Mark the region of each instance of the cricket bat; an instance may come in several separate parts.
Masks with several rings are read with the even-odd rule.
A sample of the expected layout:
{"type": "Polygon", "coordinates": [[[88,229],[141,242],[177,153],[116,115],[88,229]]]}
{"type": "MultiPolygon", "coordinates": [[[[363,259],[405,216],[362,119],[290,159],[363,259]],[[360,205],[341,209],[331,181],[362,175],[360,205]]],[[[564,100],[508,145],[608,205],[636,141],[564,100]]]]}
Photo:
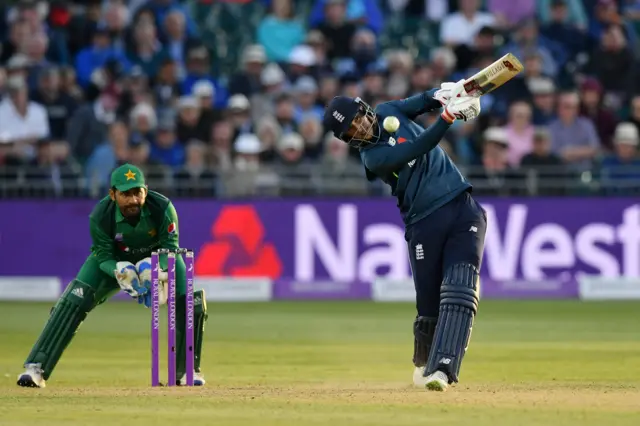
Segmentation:
{"type": "Polygon", "coordinates": [[[520,61],[511,53],[507,54],[471,77],[465,80],[464,88],[468,96],[479,97],[490,92],[503,85],[521,72],[524,68],[520,61]]]}

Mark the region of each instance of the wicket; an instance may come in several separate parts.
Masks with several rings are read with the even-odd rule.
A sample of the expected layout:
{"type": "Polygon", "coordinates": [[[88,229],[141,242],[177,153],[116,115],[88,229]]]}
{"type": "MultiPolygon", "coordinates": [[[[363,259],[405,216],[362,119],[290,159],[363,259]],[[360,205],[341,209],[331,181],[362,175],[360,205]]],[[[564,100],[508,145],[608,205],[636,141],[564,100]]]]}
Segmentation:
{"type": "Polygon", "coordinates": [[[167,386],[175,386],[177,381],[176,372],[176,273],[175,269],[176,255],[180,256],[184,254],[185,258],[186,272],[185,318],[186,360],[185,364],[186,386],[194,386],[194,251],[189,249],[159,249],[151,253],[152,309],[151,331],[152,351],[152,367],[151,378],[152,386],[161,386],[159,375],[159,348],[160,308],[159,257],[162,253],[167,255],[167,276],[168,295],[167,299],[168,355],[168,371],[167,386]]]}

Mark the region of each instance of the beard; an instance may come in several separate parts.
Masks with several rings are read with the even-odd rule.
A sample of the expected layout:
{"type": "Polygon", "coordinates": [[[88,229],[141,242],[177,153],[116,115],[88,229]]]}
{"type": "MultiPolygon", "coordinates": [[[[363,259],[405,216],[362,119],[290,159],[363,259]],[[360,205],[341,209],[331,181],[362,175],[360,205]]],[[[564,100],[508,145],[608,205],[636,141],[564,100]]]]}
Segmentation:
{"type": "Polygon", "coordinates": [[[128,204],[130,205],[123,206],[121,207],[121,211],[123,215],[127,218],[134,218],[138,216],[140,214],[142,205],[140,204],[128,204]]]}

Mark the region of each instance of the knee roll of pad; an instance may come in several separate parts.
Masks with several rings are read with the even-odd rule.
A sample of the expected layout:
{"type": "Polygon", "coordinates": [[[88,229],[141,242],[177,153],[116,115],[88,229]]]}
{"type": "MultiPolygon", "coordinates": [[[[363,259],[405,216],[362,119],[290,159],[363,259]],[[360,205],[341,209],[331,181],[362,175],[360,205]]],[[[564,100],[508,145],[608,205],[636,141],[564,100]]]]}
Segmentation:
{"type": "Polygon", "coordinates": [[[451,266],[446,272],[441,289],[440,311],[433,344],[434,349],[430,355],[427,369],[429,373],[439,370],[444,371],[448,374],[450,382],[457,382],[462,360],[466,351],[470,338],[474,318],[477,312],[479,296],[478,287],[479,271],[474,265],[462,263],[451,266]]]}
{"type": "Polygon", "coordinates": [[[413,325],[414,339],[414,347],[413,362],[416,367],[423,367],[427,364],[437,324],[437,318],[418,316],[415,320],[413,325]]]}

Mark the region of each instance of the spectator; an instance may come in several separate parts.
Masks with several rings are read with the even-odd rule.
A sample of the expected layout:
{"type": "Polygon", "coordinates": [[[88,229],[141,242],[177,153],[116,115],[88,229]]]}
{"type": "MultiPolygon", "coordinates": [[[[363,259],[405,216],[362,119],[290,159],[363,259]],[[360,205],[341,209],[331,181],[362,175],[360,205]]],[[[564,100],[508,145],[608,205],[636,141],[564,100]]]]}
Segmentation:
{"type": "Polygon", "coordinates": [[[259,140],[254,134],[246,133],[239,136],[234,143],[234,150],[236,154],[234,161],[234,169],[241,173],[235,173],[224,177],[225,183],[224,187],[227,196],[244,196],[255,195],[258,191],[258,181],[260,177],[262,167],[260,161],[261,144],[259,140]]]}
{"type": "Polygon", "coordinates": [[[260,91],[261,87],[260,79],[266,63],[267,57],[265,50],[261,45],[249,45],[244,49],[241,61],[242,70],[233,76],[229,84],[229,94],[242,94],[249,98],[260,91]]]}
{"type": "Polygon", "coordinates": [[[147,140],[152,141],[158,124],[158,120],[156,112],[150,103],[142,103],[135,106],[131,111],[129,115],[130,123],[130,128],[133,132],[141,134],[147,140]]]}
{"type": "Polygon", "coordinates": [[[129,23],[130,16],[128,8],[125,4],[113,1],[108,1],[104,7],[103,14],[103,24],[106,28],[111,36],[111,42],[112,46],[116,51],[125,52],[127,44],[127,26],[129,23]]]}
{"type": "Polygon", "coordinates": [[[185,70],[186,56],[189,47],[197,44],[197,39],[189,37],[186,32],[186,22],[185,15],[179,10],[174,9],[167,13],[163,22],[164,35],[163,40],[167,55],[174,60],[178,67],[179,75],[184,76],[186,72],[185,70]]]}
{"type": "Polygon", "coordinates": [[[216,79],[211,76],[210,69],[210,58],[208,50],[205,45],[195,45],[190,47],[187,53],[186,68],[186,75],[182,82],[182,93],[187,94],[192,92],[192,87],[195,82],[201,80],[207,80],[211,82],[215,89],[215,107],[221,109],[225,108],[228,100],[228,93],[225,87],[216,79]]]}
{"type": "MultiPolygon", "coordinates": [[[[365,26],[372,30],[378,35],[383,28],[383,17],[382,12],[375,0],[345,0],[346,9],[345,10],[347,20],[353,23],[357,26],[365,26]]],[[[316,0],[315,4],[311,11],[310,25],[314,27],[320,24],[327,19],[326,4],[332,0],[316,0]]]]}
{"type": "MultiPolygon", "coordinates": [[[[433,72],[433,84],[438,86],[442,83],[450,80],[450,76],[455,69],[457,61],[455,54],[449,47],[440,47],[431,51],[431,62],[430,67],[433,72]]],[[[402,57],[398,60],[402,61],[402,65],[407,71],[402,71],[402,75],[408,73],[413,69],[413,62],[407,62],[407,59],[402,57]]]]}
{"type": "MultiPolygon", "coordinates": [[[[541,28],[541,33],[550,40],[565,47],[569,55],[569,59],[574,59],[581,53],[585,52],[588,48],[588,39],[584,31],[586,24],[586,17],[584,17],[584,11],[582,11],[582,19],[581,26],[571,22],[569,18],[569,10],[565,0],[551,0],[551,13],[548,19],[543,19],[544,24],[541,28]]],[[[580,1],[571,0],[572,5],[579,4],[579,9],[583,9],[580,1]]]]}
{"type": "Polygon", "coordinates": [[[156,27],[152,24],[146,23],[135,26],[134,33],[134,45],[129,48],[127,55],[131,64],[140,66],[146,75],[153,79],[155,79],[160,67],[168,53],[162,46],[157,38],[156,31],[156,27]]]}
{"type": "Polygon", "coordinates": [[[228,111],[228,117],[234,128],[234,139],[237,139],[239,135],[244,134],[254,133],[250,110],[250,103],[246,96],[238,94],[232,96],[229,100],[227,111],[228,111]]]}
{"type": "Polygon", "coordinates": [[[142,69],[139,65],[134,65],[129,72],[120,77],[119,81],[120,89],[120,100],[118,112],[118,116],[123,116],[134,107],[141,103],[153,104],[154,101],[153,96],[149,91],[149,79],[142,69]]]}
{"type": "Polygon", "coordinates": [[[507,160],[510,166],[516,168],[520,163],[522,157],[532,150],[533,144],[534,129],[531,122],[532,114],[531,107],[528,103],[520,101],[514,103],[510,106],[508,123],[505,127],[505,132],[508,142],[507,160]]]}
{"type": "Polygon", "coordinates": [[[32,35],[29,39],[27,46],[27,56],[29,65],[28,84],[29,89],[33,91],[38,87],[38,77],[40,72],[51,65],[46,58],[46,54],[49,42],[48,38],[44,32],[40,32],[32,35]]]}
{"type": "Polygon", "coordinates": [[[328,104],[333,98],[339,94],[339,81],[334,75],[329,74],[322,76],[319,82],[318,105],[323,107],[328,104]]]}
{"type": "Polygon", "coordinates": [[[640,159],[638,155],[638,151],[639,139],[637,127],[631,123],[620,123],[616,128],[614,138],[614,153],[606,157],[602,160],[601,167],[602,185],[606,194],[626,195],[637,194],[637,183],[640,178],[640,159]]]}
{"type": "Polygon", "coordinates": [[[7,64],[7,77],[18,77],[27,81],[29,74],[29,61],[26,55],[20,54],[16,54],[10,58],[7,64]]]}
{"type": "Polygon", "coordinates": [[[316,160],[320,157],[324,148],[322,145],[323,132],[322,119],[312,115],[304,115],[299,123],[300,133],[304,141],[304,157],[316,160]]]}
{"type": "MultiPolygon", "coordinates": [[[[86,162],[85,173],[91,195],[106,193],[109,188],[111,172],[117,167],[127,162],[129,158],[129,131],[126,124],[121,121],[116,121],[109,126],[108,134],[108,138],[96,147],[86,162]]],[[[140,135],[133,136],[140,138],[140,135]]]]}
{"type": "Polygon", "coordinates": [[[275,117],[282,129],[283,135],[290,132],[297,132],[298,128],[295,119],[295,106],[292,95],[286,93],[282,93],[276,98],[275,109],[275,117]]]}
{"type": "Polygon", "coordinates": [[[332,73],[333,69],[328,57],[328,43],[323,33],[317,29],[315,29],[308,32],[305,44],[311,47],[315,55],[316,72],[320,75],[332,73]]]}
{"type": "MultiPolygon", "coordinates": [[[[384,97],[386,89],[385,85],[386,81],[386,67],[378,63],[374,63],[367,67],[362,79],[363,91],[363,100],[371,105],[373,100],[379,97],[384,97]]],[[[417,66],[414,70],[411,81],[412,85],[412,92],[416,93],[425,90],[431,89],[430,82],[431,74],[429,68],[425,66],[424,68],[417,66]],[[428,84],[428,89],[421,89],[425,84],[428,84]],[[425,74],[427,82],[425,82],[425,74]]]]}
{"type": "Polygon", "coordinates": [[[586,30],[588,22],[584,4],[582,0],[537,0],[537,15],[542,23],[546,25],[552,22],[559,22],[558,16],[562,16],[562,22],[583,32],[586,30]]]}
{"type": "Polygon", "coordinates": [[[548,125],[555,117],[555,95],[556,91],[554,83],[552,79],[544,77],[536,77],[528,80],[528,89],[532,95],[533,103],[533,124],[537,126],[548,125]]]}
{"type": "Polygon", "coordinates": [[[552,42],[545,37],[539,34],[539,30],[537,22],[533,18],[524,20],[518,27],[513,35],[513,41],[502,49],[501,54],[512,53],[521,60],[524,60],[525,54],[536,53],[542,61],[542,73],[548,76],[556,77],[561,67],[565,65],[567,58],[567,53],[562,47],[552,42]]]}
{"type": "Polygon", "coordinates": [[[29,40],[32,34],[28,22],[23,19],[17,19],[10,23],[8,39],[3,43],[3,47],[0,53],[0,63],[6,63],[13,57],[20,54],[25,55],[27,52],[29,40]]]}
{"type": "Polygon", "coordinates": [[[204,143],[197,141],[193,141],[186,146],[186,164],[174,173],[174,180],[176,184],[177,195],[184,197],[212,197],[216,195],[216,175],[208,168],[206,163],[207,153],[207,148],[204,143]]]}
{"type": "Polygon", "coordinates": [[[151,157],[159,163],[169,166],[172,168],[177,169],[185,163],[185,146],[177,140],[175,130],[175,122],[171,119],[165,118],[159,122],[156,135],[155,142],[151,148],[151,157]]]}
{"type": "Polygon", "coordinates": [[[479,11],[480,7],[480,0],[458,0],[459,11],[446,16],[443,20],[440,27],[440,42],[445,45],[450,47],[454,47],[461,44],[471,45],[477,32],[483,27],[487,26],[494,27],[497,23],[494,16],[489,13],[479,11]]]}
{"type": "Polygon", "coordinates": [[[306,45],[300,45],[295,48],[292,51],[289,58],[288,73],[288,80],[293,83],[301,76],[308,75],[312,75],[316,62],[315,54],[312,48],[306,45]]]}
{"type": "Polygon", "coordinates": [[[460,44],[456,46],[454,50],[456,57],[456,61],[455,63],[457,72],[466,73],[468,68],[481,57],[495,57],[497,53],[497,31],[492,27],[488,26],[484,26],[476,33],[473,39],[473,44],[460,44]]]}
{"type": "Polygon", "coordinates": [[[302,136],[295,132],[291,132],[282,135],[277,144],[277,157],[276,162],[278,175],[280,179],[279,194],[283,196],[301,195],[305,193],[303,182],[307,180],[309,175],[308,171],[309,165],[304,156],[304,142],[302,136]]]}
{"type": "Polygon", "coordinates": [[[533,147],[531,151],[522,157],[520,165],[525,168],[540,168],[557,166],[561,166],[563,163],[560,157],[551,152],[551,143],[549,131],[544,127],[537,127],[534,132],[533,143],[533,147]]]}
{"type": "Polygon", "coordinates": [[[479,192],[483,189],[499,190],[503,193],[508,193],[509,189],[506,184],[512,173],[508,160],[508,152],[509,142],[504,129],[496,127],[489,127],[483,134],[484,143],[482,147],[481,168],[480,170],[469,173],[469,177],[472,183],[476,184],[479,192]]]}
{"type": "Polygon", "coordinates": [[[29,101],[28,90],[25,80],[15,75],[7,80],[7,95],[0,103],[0,139],[0,144],[4,145],[4,154],[18,161],[27,161],[35,157],[36,144],[39,140],[48,139],[50,135],[49,124],[45,107],[35,102],[29,101]]]}
{"type": "Polygon", "coordinates": [[[282,135],[282,129],[276,120],[271,116],[266,116],[257,122],[256,129],[256,135],[261,142],[262,150],[260,154],[260,158],[263,163],[272,163],[276,157],[276,146],[282,135]]]}
{"type": "MultiPolygon", "coordinates": [[[[210,131],[210,126],[215,122],[221,119],[221,112],[213,107],[215,95],[215,88],[208,80],[202,80],[195,83],[193,87],[193,92],[192,94],[198,101],[200,109],[200,117],[198,126],[206,132],[204,134],[208,135],[210,131]]],[[[207,139],[199,139],[203,141],[207,139]]]]}
{"type": "Polygon", "coordinates": [[[272,0],[270,6],[272,12],[263,19],[257,29],[257,41],[264,47],[268,61],[282,62],[286,61],[294,47],[304,42],[305,34],[305,29],[302,23],[296,19],[294,9],[291,0],[272,0]]]}
{"type": "Polygon", "coordinates": [[[48,139],[40,139],[36,145],[36,153],[34,158],[29,162],[29,166],[26,170],[25,177],[36,192],[42,196],[64,196],[75,190],[79,189],[79,169],[73,161],[66,156],[56,156],[54,147],[48,139]]]}
{"type": "Polygon", "coordinates": [[[584,70],[585,74],[594,76],[601,82],[605,91],[617,97],[616,107],[621,106],[622,100],[626,98],[628,88],[632,87],[635,70],[635,65],[633,57],[633,53],[629,48],[620,27],[618,26],[611,26],[601,34],[602,35],[600,47],[592,53],[589,62],[584,70]]]}
{"type": "Polygon", "coordinates": [[[524,19],[534,17],[536,13],[536,0],[523,0],[519,1],[507,0],[486,0],[487,11],[492,14],[495,18],[496,25],[503,30],[511,30],[520,22],[524,19]]]}
{"type": "Polygon", "coordinates": [[[232,166],[231,159],[231,154],[233,142],[233,126],[229,121],[221,120],[213,125],[211,135],[211,143],[212,147],[211,158],[211,162],[217,171],[222,172],[230,170],[232,166]]]}
{"type": "Polygon", "coordinates": [[[183,143],[187,143],[193,140],[198,140],[203,142],[207,140],[210,134],[210,129],[211,123],[201,121],[202,109],[198,100],[195,96],[185,96],[180,98],[178,105],[177,130],[177,139],[183,143]]]}
{"type": "Polygon", "coordinates": [[[160,27],[161,23],[165,21],[166,17],[169,13],[177,11],[183,14],[185,20],[187,35],[192,38],[197,37],[199,33],[196,23],[193,20],[185,7],[180,0],[148,0],[146,4],[144,4],[143,8],[152,11],[155,18],[156,27],[160,27]]]}
{"type": "Polygon", "coordinates": [[[324,0],[324,20],[312,26],[318,29],[324,36],[328,43],[329,47],[327,54],[329,60],[340,58],[350,58],[350,52],[351,40],[356,31],[356,25],[347,21],[346,10],[346,0],[324,0]]]}
{"type": "Polygon", "coordinates": [[[82,163],[87,160],[97,145],[101,144],[106,140],[108,132],[108,126],[112,124],[116,118],[115,112],[118,105],[118,99],[110,93],[104,93],[93,102],[84,104],[77,109],[68,122],[66,139],[75,158],[82,163]]]}
{"type": "Polygon", "coordinates": [[[136,135],[130,140],[129,151],[130,155],[129,160],[130,163],[140,168],[143,172],[148,185],[163,192],[168,186],[168,179],[171,175],[163,164],[150,156],[151,152],[151,143],[141,135],[136,135]]]}
{"type": "Polygon", "coordinates": [[[635,124],[640,133],[640,95],[636,95],[630,99],[630,110],[628,122],[635,124]]]}
{"type": "Polygon", "coordinates": [[[114,60],[122,65],[126,68],[130,67],[128,61],[123,52],[118,51],[111,46],[111,39],[107,28],[103,26],[99,26],[93,34],[92,45],[81,50],[78,54],[76,58],[75,66],[77,74],[77,80],[82,87],[87,87],[90,81],[93,72],[107,63],[108,60],[114,60]]]}
{"type": "Polygon", "coordinates": [[[161,64],[153,87],[154,99],[159,111],[163,112],[172,109],[180,96],[181,91],[178,73],[179,68],[176,61],[167,56],[163,60],[161,64]]]}
{"type": "Polygon", "coordinates": [[[42,105],[46,108],[50,133],[50,138],[54,143],[64,141],[66,137],[66,130],[67,122],[75,111],[78,106],[77,102],[67,94],[61,91],[61,83],[59,70],[53,67],[41,70],[39,77],[39,82],[37,91],[33,94],[32,99],[35,102],[42,105]]]}
{"type": "Polygon", "coordinates": [[[293,88],[296,98],[295,115],[295,121],[299,124],[304,115],[310,115],[322,120],[324,113],[324,108],[317,106],[316,102],[318,94],[318,88],[314,79],[308,76],[300,77],[293,88]]]}
{"type": "Polygon", "coordinates": [[[273,113],[275,102],[275,97],[284,90],[287,84],[285,72],[276,64],[272,63],[266,66],[263,70],[260,77],[260,82],[262,87],[260,92],[252,96],[250,103],[252,120],[257,123],[263,117],[273,113]]]}
{"type": "Polygon", "coordinates": [[[589,119],[579,116],[579,98],[577,94],[572,92],[561,93],[558,100],[558,118],[552,121],[549,126],[551,135],[552,151],[560,156],[565,162],[579,166],[583,168],[589,166],[599,150],[600,142],[595,128],[593,124],[589,119]]]}
{"type": "Polygon", "coordinates": [[[581,115],[588,118],[594,123],[601,143],[604,148],[609,151],[613,148],[612,137],[616,127],[617,121],[613,112],[604,105],[602,96],[603,92],[602,87],[598,81],[592,78],[587,78],[581,85],[581,107],[580,111],[581,115]]]}

